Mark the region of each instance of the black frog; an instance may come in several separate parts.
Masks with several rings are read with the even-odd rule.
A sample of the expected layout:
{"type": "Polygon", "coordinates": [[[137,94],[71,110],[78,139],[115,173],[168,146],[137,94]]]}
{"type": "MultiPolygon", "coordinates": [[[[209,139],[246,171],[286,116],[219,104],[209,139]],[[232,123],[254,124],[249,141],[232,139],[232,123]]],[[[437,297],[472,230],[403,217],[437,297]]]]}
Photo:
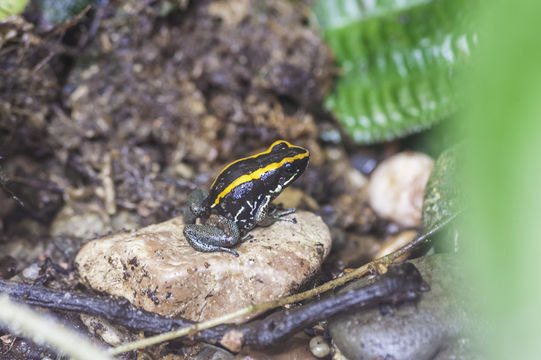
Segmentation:
{"type": "Polygon", "coordinates": [[[218,175],[212,184],[208,194],[201,190],[196,190],[189,195],[189,210],[185,213],[186,222],[191,223],[185,226],[184,233],[187,240],[194,249],[205,252],[224,251],[239,256],[232,247],[250,238],[246,234],[256,226],[268,226],[279,220],[295,221],[284,216],[293,213],[296,209],[288,209],[280,210],[271,203],[282,191],[303,173],[307,166],[310,154],[308,150],[299,146],[295,146],[284,140],[275,141],[266,151],[251,156],[239,159],[226,166],[218,175]],[[201,218],[203,224],[193,224],[197,218],[201,218]]]}

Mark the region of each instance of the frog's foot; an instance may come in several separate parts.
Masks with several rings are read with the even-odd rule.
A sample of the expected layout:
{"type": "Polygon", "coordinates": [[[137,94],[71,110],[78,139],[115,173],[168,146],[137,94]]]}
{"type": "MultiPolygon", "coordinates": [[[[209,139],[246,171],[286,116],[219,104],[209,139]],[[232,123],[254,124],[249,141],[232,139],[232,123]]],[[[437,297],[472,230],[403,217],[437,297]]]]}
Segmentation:
{"type": "Polygon", "coordinates": [[[220,251],[227,252],[231,254],[235,255],[235,257],[239,257],[239,253],[234,250],[229,248],[225,248],[222,246],[213,246],[211,251],[210,249],[208,252],[213,252],[220,251]]]}
{"type": "Polygon", "coordinates": [[[294,208],[289,208],[287,209],[283,209],[279,210],[277,209],[273,211],[270,215],[270,216],[273,220],[273,222],[280,221],[287,221],[296,224],[297,222],[295,218],[290,218],[285,216],[292,214],[297,210],[294,208]]]}
{"type": "Polygon", "coordinates": [[[242,238],[240,242],[242,243],[251,239],[255,237],[252,235],[247,235],[243,238],[242,238]]]}
{"type": "Polygon", "coordinates": [[[292,223],[295,224],[297,223],[296,218],[290,218],[282,217],[277,220],[283,221],[287,221],[292,223]]]}
{"type": "MultiPolygon", "coordinates": [[[[279,209],[277,209],[271,214],[276,217],[277,217],[281,220],[282,220],[281,218],[287,215],[294,213],[297,210],[294,208],[290,208],[286,209],[277,210],[279,209]]],[[[282,219],[284,220],[291,221],[289,220],[291,219],[287,218],[282,219]]]]}

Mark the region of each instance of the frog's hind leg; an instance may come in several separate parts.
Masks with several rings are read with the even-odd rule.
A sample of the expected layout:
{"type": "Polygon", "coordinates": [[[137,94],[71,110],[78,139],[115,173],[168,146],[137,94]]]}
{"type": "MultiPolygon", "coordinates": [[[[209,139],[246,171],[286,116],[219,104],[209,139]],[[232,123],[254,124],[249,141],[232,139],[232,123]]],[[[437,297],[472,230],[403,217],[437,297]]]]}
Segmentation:
{"type": "Polygon", "coordinates": [[[186,239],[191,246],[195,249],[202,252],[214,252],[221,251],[230,253],[237,257],[240,255],[237,252],[225,246],[232,246],[239,242],[236,240],[229,239],[228,235],[221,229],[215,226],[209,225],[194,225],[190,224],[185,226],[183,232],[186,239]]]}

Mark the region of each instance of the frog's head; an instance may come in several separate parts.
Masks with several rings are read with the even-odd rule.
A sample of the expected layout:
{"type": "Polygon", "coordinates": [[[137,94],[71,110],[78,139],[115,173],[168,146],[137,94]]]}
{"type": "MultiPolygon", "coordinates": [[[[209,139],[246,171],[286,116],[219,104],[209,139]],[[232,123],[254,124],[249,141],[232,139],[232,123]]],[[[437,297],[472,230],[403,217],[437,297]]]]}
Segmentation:
{"type": "Polygon", "coordinates": [[[275,159],[275,163],[280,170],[283,180],[282,186],[284,187],[288,185],[302,174],[308,165],[310,154],[308,149],[299,146],[293,145],[288,142],[283,140],[280,140],[273,143],[269,148],[269,153],[272,154],[275,159]]]}

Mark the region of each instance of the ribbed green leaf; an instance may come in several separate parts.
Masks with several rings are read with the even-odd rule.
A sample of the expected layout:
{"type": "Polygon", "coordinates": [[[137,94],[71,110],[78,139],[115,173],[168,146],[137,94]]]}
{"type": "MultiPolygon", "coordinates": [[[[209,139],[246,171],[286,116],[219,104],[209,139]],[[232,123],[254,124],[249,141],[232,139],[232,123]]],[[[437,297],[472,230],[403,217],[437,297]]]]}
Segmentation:
{"type": "Polygon", "coordinates": [[[320,0],[315,6],[317,21],[343,70],[343,74],[338,79],[334,93],[329,96],[326,104],[335,114],[345,129],[357,143],[364,144],[388,140],[406,135],[426,128],[454,111],[458,104],[453,87],[454,78],[458,68],[467,62],[475,39],[467,29],[465,0],[320,0]]]}

